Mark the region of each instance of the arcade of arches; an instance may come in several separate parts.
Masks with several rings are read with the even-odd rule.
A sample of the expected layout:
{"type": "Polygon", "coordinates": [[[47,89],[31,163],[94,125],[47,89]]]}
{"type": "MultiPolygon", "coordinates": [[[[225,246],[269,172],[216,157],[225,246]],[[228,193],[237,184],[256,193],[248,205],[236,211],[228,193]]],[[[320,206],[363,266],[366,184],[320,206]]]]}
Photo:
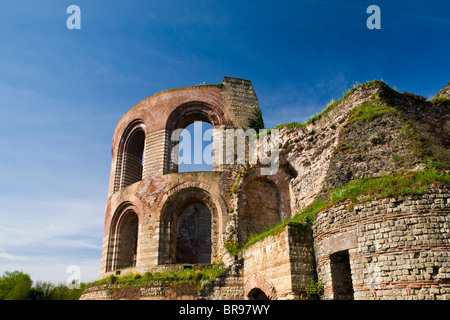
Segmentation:
{"type": "MultiPolygon", "coordinates": [[[[205,265],[220,261],[227,254],[224,244],[230,234],[236,233],[242,243],[252,236],[290,216],[288,189],[279,182],[285,176],[267,178],[253,173],[243,183],[235,201],[231,190],[239,171],[233,164],[215,163],[214,155],[224,156],[224,147],[219,144],[215,134],[228,129],[245,128],[258,103],[250,81],[230,78],[224,78],[223,86],[201,86],[171,90],[151,96],[135,106],[121,118],[114,131],[110,183],[105,215],[105,232],[102,257],[102,276],[122,272],[143,272],[147,269],[177,265],[205,265]],[[182,169],[180,159],[186,155],[180,152],[180,136],[184,130],[195,134],[199,133],[189,129],[197,123],[202,123],[206,129],[214,129],[205,138],[193,136],[191,142],[192,160],[197,149],[192,145],[200,139],[203,143],[201,150],[203,162],[205,153],[212,156],[212,164],[206,169],[182,169]],[[229,223],[233,214],[238,222],[234,225],[229,223]],[[205,151],[205,143],[210,149],[205,151]]],[[[255,289],[246,297],[250,299],[275,298],[274,294],[266,294],[255,289]]]]}

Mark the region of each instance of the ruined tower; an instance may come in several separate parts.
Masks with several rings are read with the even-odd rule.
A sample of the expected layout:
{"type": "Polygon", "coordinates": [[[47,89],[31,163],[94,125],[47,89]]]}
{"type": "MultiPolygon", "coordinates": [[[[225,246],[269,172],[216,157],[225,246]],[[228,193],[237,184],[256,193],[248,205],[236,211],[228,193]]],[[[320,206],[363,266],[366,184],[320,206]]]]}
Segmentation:
{"type": "Polygon", "coordinates": [[[164,91],[146,98],[131,109],[121,118],[116,127],[113,138],[111,171],[108,197],[105,214],[105,227],[101,268],[101,276],[110,273],[117,273],[122,269],[142,271],[158,265],[182,263],[210,263],[217,260],[223,249],[223,235],[229,207],[223,195],[222,171],[225,166],[217,157],[224,156],[221,147],[213,136],[213,170],[209,172],[188,172],[178,173],[177,144],[174,134],[178,129],[183,129],[197,120],[211,124],[215,132],[233,128],[246,128],[249,120],[258,106],[258,101],[250,81],[226,77],[220,85],[201,85],[164,91]],[[190,250],[186,254],[183,250],[190,250]]]}

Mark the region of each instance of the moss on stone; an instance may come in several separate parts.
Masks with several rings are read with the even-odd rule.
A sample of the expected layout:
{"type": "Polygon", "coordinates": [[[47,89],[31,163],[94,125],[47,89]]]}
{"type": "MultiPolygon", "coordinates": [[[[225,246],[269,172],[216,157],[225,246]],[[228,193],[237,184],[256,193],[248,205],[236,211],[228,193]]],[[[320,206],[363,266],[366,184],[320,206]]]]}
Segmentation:
{"type": "Polygon", "coordinates": [[[352,123],[360,121],[364,122],[368,122],[382,115],[388,113],[397,114],[400,112],[396,108],[386,105],[376,105],[368,103],[363,103],[350,111],[347,126],[352,124],[352,123]]]}

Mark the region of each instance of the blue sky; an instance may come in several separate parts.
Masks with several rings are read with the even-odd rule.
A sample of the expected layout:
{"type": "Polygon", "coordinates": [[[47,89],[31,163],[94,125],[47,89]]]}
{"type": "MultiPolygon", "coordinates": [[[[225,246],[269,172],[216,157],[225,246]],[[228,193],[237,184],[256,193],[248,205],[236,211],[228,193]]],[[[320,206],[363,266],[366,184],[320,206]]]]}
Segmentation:
{"type": "Polygon", "coordinates": [[[99,274],[103,229],[104,209],[107,197],[113,131],[120,117],[137,103],[150,95],[166,89],[208,83],[220,83],[225,75],[252,80],[268,128],[284,122],[302,122],[323,109],[331,99],[338,99],[355,84],[380,78],[401,92],[406,91],[432,97],[450,81],[450,5],[449,1],[331,1],[244,1],[182,1],[15,0],[2,2],[0,13],[0,202],[0,270],[19,270],[29,273],[33,279],[57,282],[67,280],[66,268],[70,265],[80,265],[82,282],[94,280],[99,274]],[[81,30],[68,30],[66,8],[73,3],[81,8],[81,30]],[[366,8],[373,3],[381,8],[381,30],[368,30],[366,8]]]}

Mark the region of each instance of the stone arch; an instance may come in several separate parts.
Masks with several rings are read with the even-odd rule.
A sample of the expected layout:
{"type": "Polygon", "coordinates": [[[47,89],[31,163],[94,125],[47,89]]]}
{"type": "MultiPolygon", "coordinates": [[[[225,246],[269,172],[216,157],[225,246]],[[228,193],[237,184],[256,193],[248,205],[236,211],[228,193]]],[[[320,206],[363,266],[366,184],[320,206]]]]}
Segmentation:
{"type": "Polygon", "coordinates": [[[118,207],[111,220],[109,231],[109,239],[106,266],[106,272],[112,271],[123,268],[136,266],[138,259],[138,247],[139,241],[138,237],[139,233],[139,222],[140,220],[137,208],[129,201],[123,203],[118,207]]]}
{"type": "MultiPolygon", "coordinates": [[[[178,152],[179,138],[182,130],[196,121],[200,121],[208,123],[212,125],[214,131],[216,131],[224,126],[225,122],[225,117],[221,109],[215,107],[207,103],[199,101],[190,101],[178,106],[169,116],[166,123],[166,137],[167,141],[166,145],[168,146],[164,159],[164,173],[173,173],[178,172],[178,152]]],[[[215,150],[217,146],[213,145],[213,154],[219,150],[215,150]]],[[[218,165],[213,163],[213,169],[218,165]]]]}
{"type": "Polygon", "coordinates": [[[214,200],[209,192],[198,187],[189,187],[179,189],[167,198],[164,203],[160,212],[160,226],[159,255],[158,264],[175,263],[209,263],[213,261],[219,252],[220,240],[222,233],[220,229],[221,225],[220,219],[221,215],[221,210],[218,203],[214,200]],[[200,242],[204,248],[209,240],[209,253],[203,248],[195,247],[191,254],[195,257],[191,260],[187,260],[182,258],[186,254],[180,253],[180,239],[183,236],[179,234],[181,228],[189,225],[189,218],[193,218],[192,222],[197,225],[191,226],[202,234],[209,233],[209,237],[192,239],[184,242],[200,242]],[[186,213],[191,207],[202,212],[199,214],[186,213]],[[179,227],[183,221],[188,223],[179,227]],[[205,256],[209,254],[209,259],[205,256]],[[198,223],[202,223],[201,227],[198,223]]]}
{"type": "Polygon", "coordinates": [[[258,234],[266,228],[274,225],[291,217],[291,202],[289,182],[291,176],[280,168],[277,174],[273,175],[260,175],[260,168],[257,166],[250,169],[239,187],[238,194],[238,213],[241,218],[238,227],[238,235],[241,241],[246,242],[252,233],[258,234]]]}
{"type": "Polygon", "coordinates": [[[280,205],[280,191],[275,183],[269,179],[261,177],[250,180],[244,187],[241,196],[242,200],[241,221],[241,227],[246,242],[253,235],[259,234],[269,227],[281,222],[280,205]]]}
{"type": "Polygon", "coordinates": [[[254,299],[255,293],[257,294],[260,290],[269,300],[278,300],[277,292],[272,282],[266,277],[260,273],[254,273],[246,280],[244,287],[244,296],[246,300],[254,299]]]}
{"type": "Polygon", "coordinates": [[[142,179],[143,171],[143,162],[145,150],[145,126],[140,118],[131,122],[125,129],[120,140],[116,158],[115,175],[113,189],[113,193],[134,183],[142,179]]]}

